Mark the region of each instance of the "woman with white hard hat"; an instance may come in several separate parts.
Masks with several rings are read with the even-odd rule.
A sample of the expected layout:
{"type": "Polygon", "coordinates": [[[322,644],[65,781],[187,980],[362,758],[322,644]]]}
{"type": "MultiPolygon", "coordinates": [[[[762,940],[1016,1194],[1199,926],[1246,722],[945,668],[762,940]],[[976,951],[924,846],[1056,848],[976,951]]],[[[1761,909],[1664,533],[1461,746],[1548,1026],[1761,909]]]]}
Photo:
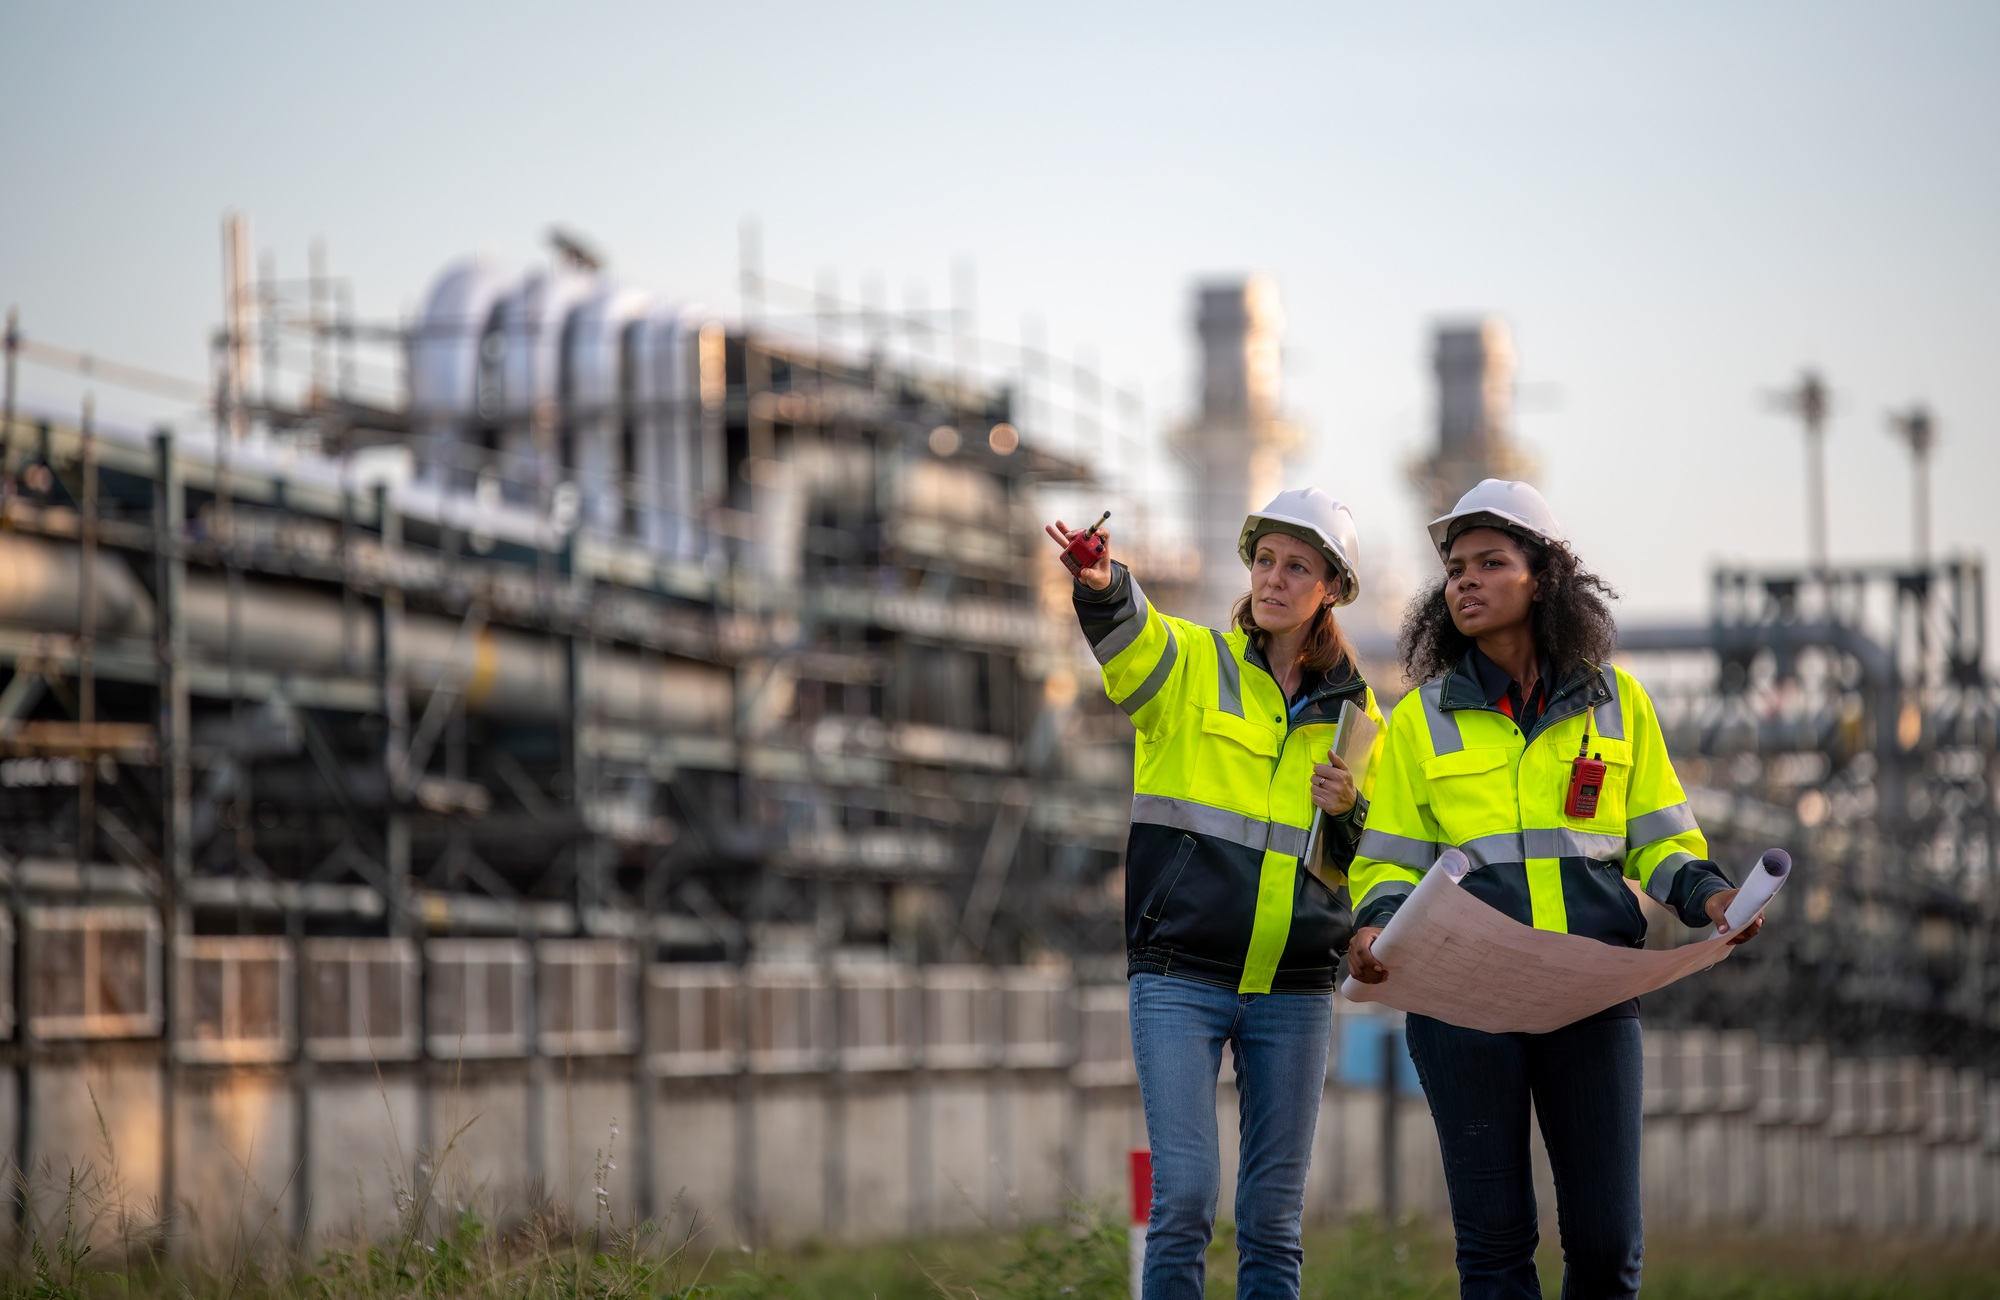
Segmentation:
{"type": "MultiPolygon", "coordinates": [[[[1712,860],[1672,766],[1651,701],[1635,678],[1608,662],[1616,641],[1607,585],[1578,562],[1547,502],[1527,483],[1488,479],[1429,527],[1445,572],[1409,606],[1399,643],[1407,680],[1423,683],[1397,704],[1377,772],[1368,824],[1349,872],[1359,928],[1347,954],[1349,973],[1367,984],[1399,978],[1374,955],[1374,939],[1444,849],[1457,847],[1471,863],[1461,887],[1522,924],[1628,947],[1643,945],[1647,922],[1627,880],[1692,926],[1718,925],[1736,892],[1712,860]]],[[[1627,1001],[1546,1034],[1479,1032],[1412,1013],[1405,1034],[1439,1134],[1454,1224],[1463,1297],[1539,1297],[1535,1260],[1538,1226],[1529,1152],[1529,1112],[1541,1127],[1554,1175],[1565,1260],[1565,1297],[1637,1296],[1643,1243],[1640,1213],[1641,1040],[1636,1001],[1627,1001]]],[[[1759,917],[1731,940],[1740,944],[1762,927],[1759,917]]]]}
{"type": "MultiPolygon", "coordinates": [[[[1285,492],[1245,520],[1238,547],[1251,579],[1227,630],[1210,629],[1157,611],[1125,567],[1104,554],[1078,570],[1073,602],[1111,698],[1136,724],[1135,791],[1125,870],[1130,1023],[1153,1163],[1153,1201],[1142,1286],[1146,1300],[1198,1300],[1221,1180],[1215,1096],[1224,1046],[1231,1045],[1239,1098],[1241,1145],[1236,1202],[1238,1296],[1294,1298],[1299,1292],[1301,1211],[1327,1059],[1336,961],[1352,930],[1342,879],[1361,829],[1368,787],[1333,751],[1342,717],[1361,718],[1349,741],[1380,735],[1381,716],[1333,610],[1356,599],[1358,538],[1348,507],[1315,488],[1285,492]]],[[[1058,520],[1047,532],[1072,555],[1078,536],[1058,520]]]]}

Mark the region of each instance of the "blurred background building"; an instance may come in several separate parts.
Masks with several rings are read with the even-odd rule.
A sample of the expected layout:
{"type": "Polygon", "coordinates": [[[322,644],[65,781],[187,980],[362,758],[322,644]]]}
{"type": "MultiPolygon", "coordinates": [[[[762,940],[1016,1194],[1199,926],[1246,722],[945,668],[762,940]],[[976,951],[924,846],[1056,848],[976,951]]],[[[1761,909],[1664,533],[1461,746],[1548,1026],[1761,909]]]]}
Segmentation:
{"type": "Polygon", "coordinates": [[[1435,380],[1435,447],[1411,465],[1411,478],[1427,518],[1444,515],[1467,490],[1485,478],[1518,479],[1533,478],[1534,462],[1515,442],[1513,413],[1516,387],[1516,360],[1510,332],[1502,321],[1490,317],[1459,323],[1440,324],[1434,329],[1432,361],[1435,380]]]}
{"type": "MultiPolygon", "coordinates": [[[[160,384],[12,331],[0,458],[0,850],[4,850],[12,1152],[26,1164],[85,1157],[111,1129],[133,1189],[232,1222],[274,1215],[303,1235],[395,1198],[394,1171],[485,1114],[454,1155],[463,1180],[499,1197],[589,1205],[600,1176],[623,1205],[712,1216],[741,1239],[891,1235],[1054,1216],[1065,1190],[1116,1187],[1138,1123],[1122,990],[1122,861],[1132,765],[1130,723],[1104,702],[1040,522],[1113,508],[1115,544],[1166,610],[1219,624],[1245,585],[1235,540],[1244,514],[1279,489],[1301,433],[1282,413],[1278,293],[1259,277],[1198,288],[1199,407],[1172,437],[1192,487],[1184,514],[1154,500],[1088,367],[974,337],[960,312],[899,314],[776,283],[748,262],[739,319],[620,283],[574,235],[526,273],[468,259],[440,271],[411,320],[359,321],[322,265],[303,284],[252,273],[247,228],[231,223],[209,426],[137,430],[15,403],[17,363],[160,384]],[[608,1176],[597,1155],[622,1116],[641,1155],[608,1176]],[[1088,435],[1057,451],[1046,430],[1058,411],[1088,411],[1088,435]],[[239,1198],[219,1150],[260,1190],[239,1198]]],[[[1802,866],[1767,935],[1718,969],[1650,998],[1649,1133],[1763,1153],[1662,1179],[1670,1223],[1763,1210],[1775,1225],[2000,1225],[2000,984],[1992,818],[2000,736],[1976,557],[1716,572],[1705,620],[1622,629],[1718,858],[1733,872],[1779,841],[1802,866]]],[[[1315,1213],[1443,1204],[1425,1129],[1398,1082],[1376,1018],[1344,1007],[1315,1213]],[[1389,1170],[1379,1188],[1341,1179],[1342,1162],[1389,1170]]],[[[1486,319],[1435,332],[1436,442],[1413,471],[1425,509],[1440,512],[1476,479],[1532,472],[1511,428],[1515,357],[1505,327],[1486,319]]],[[[1651,943],[1685,937],[1658,911],[1651,943]]],[[[1405,685],[1374,673],[1386,708],[1405,685]]]]}
{"type": "Polygon", "coordinates": [[[1173,612],[1213,626],[1225,626],[1236,599],[1248,588],[1237,544],[1245,515],[1260,508],[1285,486],[1286,457],[1302,447],[1302,432],[1282,412],[1282,347],[1284,320],[1276,283],[1265,275],[1204,283],[1196,291],[1195,333],[1199,344],[1199,405],[1193,419],[1178,428],[1172,443],[1188,470],[1190,511],[1188,529],[1199,557],[1199,575],[1187,604],[1173,612]]]}

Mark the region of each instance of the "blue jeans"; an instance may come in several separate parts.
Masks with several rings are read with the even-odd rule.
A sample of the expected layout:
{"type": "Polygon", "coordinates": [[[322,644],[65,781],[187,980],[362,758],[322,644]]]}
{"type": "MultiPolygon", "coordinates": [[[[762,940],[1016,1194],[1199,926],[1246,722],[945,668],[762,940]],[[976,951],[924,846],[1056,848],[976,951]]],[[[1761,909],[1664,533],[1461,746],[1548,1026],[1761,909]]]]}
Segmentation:
{"type": "Polygon", "coordinates": [[[1144,1300],[1200,1300],[1204,1293],[1205,1254],[1212,1238],[1221,1178],[1216,1106],[1223,1045],[1233,1044],[1240,1117],[1240,1156],[1235,1210],[1238,1248],[1237,1294],[1243,1300],[1297,1300],[1302,1259],[1300,1225],[1312,1145],[1324,1084],[1331,1027],[1331,996],[1305,993],[1246,994],[1171,976],[1142,973],[1130,977],[1130,1024],[1155,1177],[1143,1282],[1144,1300]]]}
{"type": "Polygon", "coordinates": [[[1545,1034],[1486,1034],[1411,1014],[1406,1037],[1439,1134],[1454,1225],[1462,1296],[1466,1300],[1541,1296],[1534,1260],[1538,1239],[1538,1218],[1531,1171],[1528,1124],[1531,1099],[1552,1167],[1565,1265],[1564,1300],[1601,1300],[1638,1296],[1643,1248],[1640,1183],[1642,1056],[1639,1020],[1627,1017],[1580,1023],[1545,1034]]]}

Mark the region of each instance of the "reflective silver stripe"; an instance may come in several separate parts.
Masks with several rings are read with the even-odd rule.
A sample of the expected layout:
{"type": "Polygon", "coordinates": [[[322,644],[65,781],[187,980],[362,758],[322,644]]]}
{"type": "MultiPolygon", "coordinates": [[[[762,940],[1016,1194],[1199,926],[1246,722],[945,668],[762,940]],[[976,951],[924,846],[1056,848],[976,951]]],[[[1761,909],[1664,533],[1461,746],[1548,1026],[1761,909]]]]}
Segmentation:
{"type": "Polygon", "coordinates": [[[1622,714],[1616,668],[1605,664],[1599,669],[1600,676],[1610,693],[1610,698],[1597,706],[1594,712],[1597,734],[1602,738],[1622,740],[1626,738],[1622,714]]]}
{"type": "Polygon", "coordinates": [[[1692,854],[1684,852],[1676,852],[1669,855],[1656,866],[1645,885],[1645,892],[1657,902],[1666,905],[1676,877],[1685,863],[1695,860],[1692,854]]]}
{"type": "Polygon", "coordinates": [[[1357,914],[1372,902],[1383,898],[1408,894],[1414,890],[1415,885],[1407,881],[1391,879],[1381,882],[1369,889],[1362,899],[1355,903],[1355,910],[1357,914]]]}
{"type": "Polygon", "coordinates": [[[1460,751],[1464,746],[1457,723],[1441,706],[1441,694],[1444,678],[1440,677],[1424,684],[1418,691],[1435,754],[1440,755],[1460,751]]]}
{"type": "MultiPolygon", "coordinates": [[[[1274,828],[1266,821],[1212,806],[1166,796],[1134,794],[1132,808],[1133,823],[1158,825],[1209,836],[1261,852],[1270,844],[1274,828]]],[[[1304,832],[1296,832],[1300,837],[1299,848],[1303,849],[1304,832]]]]}
{"type": "Polygon", "coordinates": [[[1150,607],[1136,580],[1128,574],[1127,583],[1126,611],[1104,637],[1092,646],[1093,653],[1100,665],[1105,665],[1135,642],[1146,626],[1150,612],[1150,607]]]}
{"type": "Polygon", "coordinates": [[[1218,685],[1218,708],[1239,717],[1244,716],[1240,690],[1240,670],[1223,633],[1211,628],[1217,659],[1218,685]]]}
{"type": "Polygon", "coordinates": [[[1156,696],[1168,679],[1179,653],[1178,642],[1168,626],[1165,647],[1157,664],[1140,686],[1118,704],[1130,716],[1135,714],[1156,696]]]}
{"type": "Polygon", "coordinates": [[[1521,836],[1517,831],[1474,838],[1458,846],[1465,855],[1472,869],[1478,869],[1496,863],[1525,861],[1527,856],[1521,836]]]}
{"type": "Polygon", "coordinates": [[[1523,834],[1529,858],[1566,857],[1585,857],[1601,863],[1621,860],[1625,851],[1625,843],[1622,837],[1610,834],[1584,832],[1566,828],[1530,829],[1523,834]]]}
{"type": "Polygon", "coordinates": [[[1623,858],[1626,846],[1619,836],[1584,832],[1566,828],[1546,828],[1477,837],[1459,846],[1474,869],[1498,863],[1523,862],[1532,859],[1580,857],[1603,863],[1617,862],[1623,858]]]}
{"type": "Polygon", "coordinates": [[[1308,830],[1281,823],[1271,823],[1269,827],[1268,851],[1303,858],[1311,835],[1308,830]]]}
{"type": "Polygon", "coordinates": [[[1699,828],[1689,803],[1684,802],[1632,818],[1628,822],[1626,844],[1633,848],[1699,828]]]}
{"type": "Polygon", "coordinates": [[[1440,848],[1437,844],[1372,829],[1363,832],[1356,850],[1357,855],[1420,871],[1426,870],[1435,863],[1440,848]]]}
{"type": "Polygon", "coordinates": [[[1309,841],[1309,830],[1281,823],[1272,823],[1209,805],[1165,796],[1140,794],[1133,797],[1132,822],[1142,824],[1158,825],[1209,836],[1260,852],[1267,850],[1302,857],[1309,841]]]}

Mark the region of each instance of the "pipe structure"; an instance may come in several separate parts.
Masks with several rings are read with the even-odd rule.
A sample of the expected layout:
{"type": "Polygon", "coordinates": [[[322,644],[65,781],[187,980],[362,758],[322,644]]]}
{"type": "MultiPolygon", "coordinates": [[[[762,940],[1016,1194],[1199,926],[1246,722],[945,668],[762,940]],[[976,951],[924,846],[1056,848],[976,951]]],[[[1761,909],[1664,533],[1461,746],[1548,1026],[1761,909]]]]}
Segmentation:
{"type": "MultiPolygon", "coordinates": [[[[473,631],[454,619],[414,612],[405,617],[400,657],[407,687],[422,696],[446,685],[462,692],[468,712],[513,722],[550,724],[566,716],[567,669],[563,644],[555,638],[506,627],[483,626],[473,631]]],[[[644,656],[625,648],[599,650],[586,677],[585,709],[606,720],[685,734],[728,735],[733,717],[733,679],[728,669],[669,656],[644,656]]],[[[243,582],[237,619],[246,664],[314,676],[346,677],[343,646],[350,645],[358,662],[372,662],[378,654],[379,627],[374,619],[347,620],[337,593],[252,579],[243,582]]],[[[70,635],[81,631],[82,558],[76,545],[15,534],[0,534],[0,625],[70,635]]],[[[119,556],[99,552],[90,583],[96,637],[151,638],[155,617],[152,601],[119,556]]],[[[182,601],[187,641],[197,656],[221,659],[230,640],[227,581],[220,576],[190,573],[182,601]]]]}

